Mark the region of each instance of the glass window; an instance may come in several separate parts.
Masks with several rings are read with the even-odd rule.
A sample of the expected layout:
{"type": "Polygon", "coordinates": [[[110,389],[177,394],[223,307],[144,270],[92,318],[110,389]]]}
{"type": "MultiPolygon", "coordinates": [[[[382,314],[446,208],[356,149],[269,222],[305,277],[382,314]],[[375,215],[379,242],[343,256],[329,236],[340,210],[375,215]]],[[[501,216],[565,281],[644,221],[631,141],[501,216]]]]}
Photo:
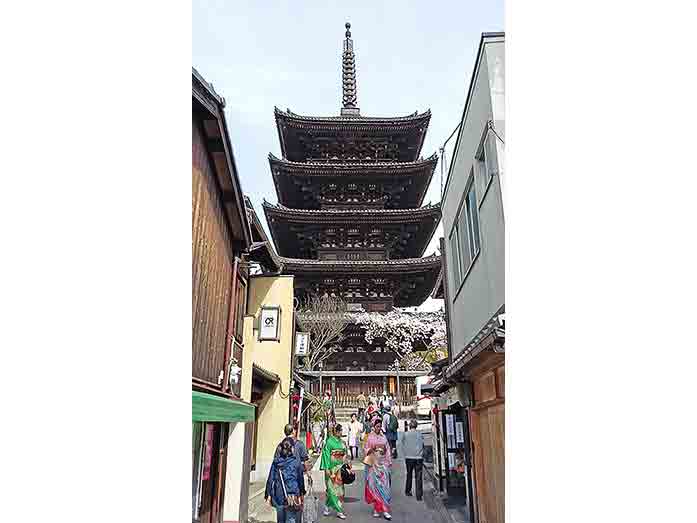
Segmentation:
{"type": "Polygon", "coordinates": [[[480,242],[479,223],[478,210],[474,184],[472,183],[468,191],[466,204],[467,210],[469,244],[471,256],[470,262],[472,261],[480,251],[480,242]]]}
{"type": "Polygon", "coordinates": [[[460,248],[461,266],[462,278],[465,275],[471,260],[471,249],[469,243],[467,231],[468,231],[468,226],[466,214],[466,206],[464,203],[460,208],[457,222],[458,224],[458,228],[460,248]]]}
{"type": "Polygon", "coordinates": [[[458,241],[457,225],[453,227],[450,237],[449,244],[450,249],[449,265],[452,276],[454,288],[452,292],[456,293],[459,287],[461,280],[460,263],[460,257],[458,241]]]}

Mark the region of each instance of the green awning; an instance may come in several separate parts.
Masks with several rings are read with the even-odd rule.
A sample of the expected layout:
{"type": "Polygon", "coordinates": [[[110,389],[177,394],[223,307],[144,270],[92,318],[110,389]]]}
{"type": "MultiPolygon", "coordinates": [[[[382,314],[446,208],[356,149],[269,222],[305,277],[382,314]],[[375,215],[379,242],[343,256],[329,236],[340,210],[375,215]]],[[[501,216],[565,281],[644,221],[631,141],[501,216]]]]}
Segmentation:
{"type": "Polygon", "coordinates": [[[229,399],[197,391],[192,391],[192,421],[205,422],[246,422],[253,421],[255,416],[254,409],[254,405],[242,401],[229,399]]]}

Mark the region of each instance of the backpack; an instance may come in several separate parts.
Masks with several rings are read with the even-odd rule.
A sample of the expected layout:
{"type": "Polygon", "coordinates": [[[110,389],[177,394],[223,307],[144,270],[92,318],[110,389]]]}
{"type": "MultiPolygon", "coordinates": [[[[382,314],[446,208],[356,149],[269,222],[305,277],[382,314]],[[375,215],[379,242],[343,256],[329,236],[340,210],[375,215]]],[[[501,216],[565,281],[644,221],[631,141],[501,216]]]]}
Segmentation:
{"type": "Polygon", "coordinates": [[[399,427],[398,419],[397,418],[394,414],[390,413],[388,428],[391,432],[397,432],[399,427]]]}
{"type": "Polygon", "coordinates": [[[282,470],[279,467],[278,471],[284,495],[285,501],[285,507],[289,510],[294,511],[298,511],[303,509],[302,504],[302,499],[300,495],[287,494],[287,491],[282,470]]]}

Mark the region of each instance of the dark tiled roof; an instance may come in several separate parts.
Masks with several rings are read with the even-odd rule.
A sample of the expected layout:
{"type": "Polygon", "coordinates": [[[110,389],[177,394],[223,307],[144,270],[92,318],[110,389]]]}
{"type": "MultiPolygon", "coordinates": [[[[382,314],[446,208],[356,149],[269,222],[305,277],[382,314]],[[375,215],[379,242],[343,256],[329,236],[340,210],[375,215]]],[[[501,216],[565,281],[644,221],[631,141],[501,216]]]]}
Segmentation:
{"type": "Polygon", "coordinates": [[[328,209],[321,210],[313,209],[297,209],[289,208],[279,204],[274,205],[264,200],[263,207],[268,219],[269,214],[292,217],[297,219],[310,218],[314,221],[318,220],[332,222],[340,220],[363,221],[373,223],[377,225],[386,221],[399,220],[399,222],[421,221],[429,217],[440,219],[440,204],[431,204],[415,209],[328,209]]]}
{"type": "Polygon", "coordinates": [[[281,262],[283,263],[286,271],[298,268],[309,271],[315,271],[319,272],[340,269],[362,272],[391,272],[398,273],[405,270],[426,270],[439,268],[441,263],[441,257],[437,255],[421,258],[411,258],[395,260],[384,260],[380,261],[368,260],[314,260],[280,257],[281,262]]]}
{"type": "Polygon", "coordinates": [[[303,176],[310,176],[314,175],[323,176],[345,175],[352,174],[364,176],[373,176],[377,174],[424,174],[433,175],[439,156],[435,153],[430,157],[411,162],[399,162],[341,161],[318,161],[296,162],[279,158],[270,153],[269,162],[273,173],[275,174],[275,168],[289,174],[299,174],[303,176]]]}

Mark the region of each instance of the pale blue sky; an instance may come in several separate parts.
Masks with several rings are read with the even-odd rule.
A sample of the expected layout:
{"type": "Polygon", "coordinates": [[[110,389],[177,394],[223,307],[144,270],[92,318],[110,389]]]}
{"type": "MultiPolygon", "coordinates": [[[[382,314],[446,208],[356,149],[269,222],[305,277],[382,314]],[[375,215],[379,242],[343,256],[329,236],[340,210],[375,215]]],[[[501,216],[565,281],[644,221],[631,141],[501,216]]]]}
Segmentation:
{"type": "MultiPolygon", "coordinates": [[[[353,1],[349,2],[307,1],[227,1],[193,2],[193,65],[225,99],[229,130],[244,192],[250,196],[263,223],[262,200],[277,201],[267,158],[269,152],[281,157],[273,113],[274,105],[300,114],[328,116],[338,115],[341,105],[341,57],[346,21],[350,21],[357,66],[358,102],[362,116],[393,116],[431,109],[433,115],[421,154],[426,158],[436,151],[460,121],[481,32],[504,30],[503,0],[422,1],[353,1]]],[[[424,203],[440,201],[440,169],[438,165],[424,203]]],[[[431,254],[441,233],[441,227],[426,253],[431,254]]]]}

